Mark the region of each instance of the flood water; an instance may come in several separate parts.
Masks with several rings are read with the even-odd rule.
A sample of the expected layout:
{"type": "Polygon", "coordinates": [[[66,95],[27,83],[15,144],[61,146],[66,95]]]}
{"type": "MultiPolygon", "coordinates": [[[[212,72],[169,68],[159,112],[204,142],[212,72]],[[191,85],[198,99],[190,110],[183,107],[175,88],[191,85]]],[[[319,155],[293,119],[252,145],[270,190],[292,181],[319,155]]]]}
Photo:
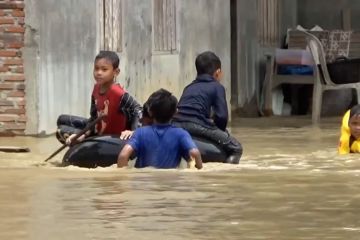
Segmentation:
{"type": "Polygon", "coordinates": [[[44,159],[60,146],[53,136],[46,138],[19,137],[13,138],[0,138],[0,145],[29,146],[32,153],[0,153],[0,239],[218,239],[307,239],[360,239],[360,164],[359,155],[338,156],[336,150],[339,134],[340,118],[324,119],[319,129],[310,126],[310,118],[262,118],[260,119],[235,119],[231,131],[240,140],[244,148],[244,153],[240,165],[231,165],[212,163],[205,164],[203,170],[187,169],[165,170],[143,169],[118,169],[114,166],[109,168],[85,169],[74,167],[57,168],[57,163],[61,162],[61,153],[45,165],[44,159]]]}

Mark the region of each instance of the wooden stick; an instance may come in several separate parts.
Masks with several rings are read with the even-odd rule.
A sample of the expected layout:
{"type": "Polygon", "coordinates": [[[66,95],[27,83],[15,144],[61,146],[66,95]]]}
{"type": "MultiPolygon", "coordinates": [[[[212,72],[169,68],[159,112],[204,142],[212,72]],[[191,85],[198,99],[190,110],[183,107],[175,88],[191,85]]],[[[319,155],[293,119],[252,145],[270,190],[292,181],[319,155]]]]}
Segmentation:
{"type": "Polygon", "coordinates": [[[0,152],[15,153],[21,153],[30,152],[30,149],[26,147],[9,146],[0,146],[0,152]]]}
{"type": "MultiPolygon", "coordinates": [[[[101,115],[93,121],[88,124],[85,128],[75,135],[70,144],[70,145],[78,139],[78,138],[89,130],[97,124],[104,116],[105,115],[101,115]]],[[[60,152],[69,145],[65,144],[64,144],[52,154],[46,159],[45,158],[45,162],[46,162],[52,158],[60,152]]]]}

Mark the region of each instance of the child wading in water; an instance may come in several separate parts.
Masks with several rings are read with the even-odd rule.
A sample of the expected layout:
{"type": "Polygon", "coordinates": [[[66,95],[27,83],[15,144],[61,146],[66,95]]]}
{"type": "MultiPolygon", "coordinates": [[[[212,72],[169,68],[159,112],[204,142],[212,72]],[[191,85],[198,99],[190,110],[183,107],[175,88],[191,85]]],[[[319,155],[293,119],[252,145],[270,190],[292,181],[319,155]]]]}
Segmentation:
{"type": "Polygon", "coordinates": [[[356,105],[346,112],[342,120],[341,133],[338,150],[339,154],[358,153],[360,153],[360,105],[356,105]]]}
{"type": "Polygon", "coordinates": [[[115,82],[116,78],[120,72],[119,65],[119,59],[116,53],[111,51],[101,51],[95,58],[93,74],[96,82],[93,89],[91,100],[90,119],[88,119],[66,115],[61,115],[58,119],[58,129],[57,136],[60,141],[70,144],[77,133],[86,126],[87,123],[94,120],[101,114],[105,116],[96,126],[92,131],[88,131],[77,139],[77,141],[82,141],[86,137],[93,135],[119,135],[124,139],[131,137],[132,131],[126,131],[129,130],[133,130],[139,125],[139,121],[141,114],[141,107],[120,85],[115,82]]]}
{"type": "Polygon", "coordinates": [[[144,110],[144,112],[148,112],[153,121],[152,125],[143,127],[136,129],[133,135],[120,153],[118,159],[118,167],[123,167],[128,165],[128,161],[130,157],[134,152],[137,157],[135,167],[138,168],[148,167],[163,168],[176,168],[180,163],[182,157],[188,161],[192,158],[195,159],[195,168],[202,169],[202,162],[200,153],[188,132],[180,128],[172,126],[170,122],[176,110],[177,100],[171,93],[163,89],[161,89],[153,93],[149,98],[146,105],[148,105],[148,111],[144,110]]]}

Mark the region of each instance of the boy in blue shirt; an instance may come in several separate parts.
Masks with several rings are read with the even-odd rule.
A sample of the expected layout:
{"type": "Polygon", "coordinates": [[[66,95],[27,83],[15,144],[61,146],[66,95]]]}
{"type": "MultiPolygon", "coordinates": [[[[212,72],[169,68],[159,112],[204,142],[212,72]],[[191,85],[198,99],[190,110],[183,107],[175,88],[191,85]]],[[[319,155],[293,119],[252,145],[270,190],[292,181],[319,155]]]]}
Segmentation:
{"type": "Polygon", "coordinates": [[[174,125],[185,129],[193,136],[202,137],[209,140],[222,147],[227,154],[226,163],[238,164],[242,153],[242,147],[240,143],[226,131],[228,119],[228,112],[225,93],[225,88],[219,83],[222,77],[221,64],[220,58],[212,52],[207,51],[198,55],[195,62],[197,73],[196,79],[184,89],[183,93],[179,101],[177,113],[174,118],[174,125]]]}
{"type": "Polygon", "coordinates": [[[154,121],[152,125],[143,127],[136,129],[133,135],[127,144],[123,148],[118,157],[118,167],[123,167],[128,165],[128,161],[130,157],[134,152],[137,157],[135,167],[138,168],[151,167],[168,169],[178,167],[182,157],[187,160],[191,158],[195,158],[195,168],[202,169],[202,162],[200,153],[188,132],[180,128],[172,126],[170,122],[176,111],[177,101],[176,97],[166,90],[160,89],[152,94],[148,99],[150,117],[152,117],[154,121]]]}

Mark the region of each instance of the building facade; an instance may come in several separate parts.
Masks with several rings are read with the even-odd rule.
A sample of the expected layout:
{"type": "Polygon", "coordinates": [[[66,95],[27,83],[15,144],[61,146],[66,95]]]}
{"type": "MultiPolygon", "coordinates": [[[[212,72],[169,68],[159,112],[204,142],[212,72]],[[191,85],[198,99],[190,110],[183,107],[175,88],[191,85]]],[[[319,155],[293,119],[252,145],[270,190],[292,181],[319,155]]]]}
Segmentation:
{"type": "Polygon", "coordinates": [[[142,104],[152,92],[160,88],[167,88],[179,98],[183,88],[195,78],[196,73],[194,63],[196,55],[205,50],[212,50],[221,58],[225,75],[224,83],[230,97],[230,26],[230,1],[206,0],[111,0],[85,0],[69,1],[47,0],[40,1],[34,0],[17,1],[0,0],[1,13],[5,17],[0,17],[1,21],[13,19],[7,23],[0,22],[1,35],[8,37],[8,42],[1,41],[5,50],[0,51],[1,80],[0,117],[0,134],[52,134],[56,129],[56,119],[60,114],[89,115],[90,97],[94,81],[92,75],[93,59],[100,49],[116,50],[121,60],[121,72],[117,81],[142,104]],[[12,36],[19,36],[19,45],[11,45],[14,41],[12,36]]]}

